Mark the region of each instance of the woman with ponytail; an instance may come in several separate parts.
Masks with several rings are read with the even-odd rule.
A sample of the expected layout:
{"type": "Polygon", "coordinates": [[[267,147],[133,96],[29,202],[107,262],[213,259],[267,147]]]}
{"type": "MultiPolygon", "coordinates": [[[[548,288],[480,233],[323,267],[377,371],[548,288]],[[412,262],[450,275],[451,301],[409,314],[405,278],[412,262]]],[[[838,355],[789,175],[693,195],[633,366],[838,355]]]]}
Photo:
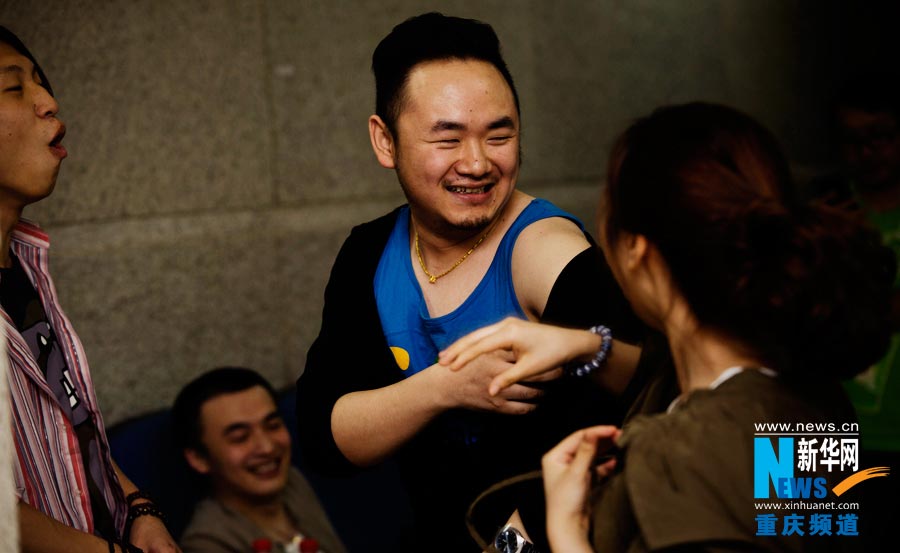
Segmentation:
{"type": "MultiPolygon", "coordinates": [[[[772,533],[757,517],[771,511],[757,511],[754,504],[754,434],[758,423],[848,423],[856,419],[838,381],[863,371],[882,354],[889,338],[888,299],[896,263],[875,232],[840,210],[803,203],[797,198],[785,159],[771,134],[749,116],[723,106],[696,103],[662,108],[632,125],[618,140],[611,155],[600,220],[601,245],[614,274],[638,316],[667,337],[680,393],[664,413],[634,415],[622,429],[595,426],[572,435],[543,457],[543,472],[547,503],[547,529],[552,551],[792,551],[859,550],[860,538],[808,535],[806,512],[799,532],[785,532],[780,518],[772,533]],[[608,476],[597,493],[591,494],[591,481],[598,476],[608,476]],[[594,467],[597,454],[609,451],[616,455],[594,467]]],[[[481,353],[502,349],[512,351],[518,362],[491,383],[492,394],[521,379],[562,366],[574,367],[573,375],[589,373],[600,365],[609,340],[603,333],[559,328],[508,319],[468,335],[442,353],[441,362],[456,370],[481,353]]],[[[797,476],[826,478],[828,494],[842,475],[821,465],[797,476]]],[[[828,531],[837,531],[837,512],[828,531]]]]}

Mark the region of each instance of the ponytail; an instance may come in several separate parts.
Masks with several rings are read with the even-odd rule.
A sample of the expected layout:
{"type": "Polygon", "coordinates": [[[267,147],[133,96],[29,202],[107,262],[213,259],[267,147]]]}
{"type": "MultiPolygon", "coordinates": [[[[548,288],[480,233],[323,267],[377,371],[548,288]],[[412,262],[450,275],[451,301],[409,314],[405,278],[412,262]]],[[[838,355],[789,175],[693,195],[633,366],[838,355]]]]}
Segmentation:
{"type": "Polygon", "coordinates": [[[823,205],[808,205],[799,200],[785,159],[773,136],[752,118],[725,106],[698,103],[662,108],[628,128],[614,147],[608,169],[606,235],[612,241],[620,231],[643,235],[660,250],[674,281],[700,323],[726,333],[756,353],[761,360],[782,371],[845,377],[862,371],[882,355],[889,338],[889,295],[897,263],[888,249],[881,244],[879,234],[849,213],[823,205]]]}

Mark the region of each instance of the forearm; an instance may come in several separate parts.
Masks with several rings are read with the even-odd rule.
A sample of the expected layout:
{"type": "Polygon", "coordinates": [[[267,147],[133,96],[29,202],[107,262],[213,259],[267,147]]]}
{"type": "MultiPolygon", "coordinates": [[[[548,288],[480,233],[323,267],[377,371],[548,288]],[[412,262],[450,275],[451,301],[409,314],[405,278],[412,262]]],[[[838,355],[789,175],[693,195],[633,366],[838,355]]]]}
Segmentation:
{"type": "MultiPolygon", "coordinates": [[[[180,550],[165,525],[164,521],[155,514],[146,514],[133,519],[128,535],[124,537],[124,541],[129,542],[147,553],[180,553],[180,550]]],[[[125,475],[114,461],[113,465],[126,499],[130,494],[139,491],[138,487],[125,475]]],[[[148,505],[153,505],[152,500],[142,497],[132,500],[129,506],[129,512],[133,506],[148,505]]]]}
{"type": "Polygon", "coordinates": [[[380,462],[410,440],[447,407],[438,401],[439,394],[435,393],[435,381],[436,371],[448,371],[443,367],[433,366],[392,385],[373,390],[355,392],[342,396],[336,403],[332,411],[331,426],[336,444],[347,459],[358,466],[367,466],[380,462]]]}
{"type": "Polygon", "coordinates": [[[126,497],[132,493],[138,491],[137,487],[122,471],[115,461],[113,461],[113,466],[121,487],[125,496],[126,497]]]}
{"type": "MultiPolygon", "coordinates": [[[[618,340],[613,340],[613,344],[609,351],[606,361],[599,369],[591,373],[591,378],[599,385],[613,393],[618,395],[624,392],[634,375],[641,355],[641,348],[637,346],[618,340]]],[[[588,331],[571,330],[566,336],[567,342],[564,347],[565,355],[563,362],[582,363],[589,362],[597,353],[601,347],[601,337],[588,331]]]]}
{"type": "Polygon", "coordinates": [[[96,536],[69,527],[37,510],[33,507],[20,501],[18,505],[18,511],[21,549],[23,553],[58,553],[76,551],[86,553],[109,553],[108,542],[96,536]]]}
{"type": "Polygon", "coordinates": [[[604,366],[592,374],[593,379],[602,387],[617,395],[621,395],[626,389],[634,375],[641,355],[641,348],[615,339],[604,366]]]}

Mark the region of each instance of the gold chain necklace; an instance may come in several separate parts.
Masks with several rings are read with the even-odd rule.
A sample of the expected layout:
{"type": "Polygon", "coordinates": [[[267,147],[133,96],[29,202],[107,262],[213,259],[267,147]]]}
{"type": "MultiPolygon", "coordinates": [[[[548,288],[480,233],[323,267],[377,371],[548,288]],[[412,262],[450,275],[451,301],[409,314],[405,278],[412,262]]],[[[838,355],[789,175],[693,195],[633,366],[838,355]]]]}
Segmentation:
{"type": "Polygon", "coordinates": [[[487,230],[463,256],[458,260],[448,269],[441,274],[435,275],[429,272],[426,266],[420,250],[418,233],[414,226],[414,242],[416,254],[422,270],[429,279],[429,283],[435,284],[436,280],[450,273],[465,261],[486,238],[494,227],[493,223],[487,230]]]}

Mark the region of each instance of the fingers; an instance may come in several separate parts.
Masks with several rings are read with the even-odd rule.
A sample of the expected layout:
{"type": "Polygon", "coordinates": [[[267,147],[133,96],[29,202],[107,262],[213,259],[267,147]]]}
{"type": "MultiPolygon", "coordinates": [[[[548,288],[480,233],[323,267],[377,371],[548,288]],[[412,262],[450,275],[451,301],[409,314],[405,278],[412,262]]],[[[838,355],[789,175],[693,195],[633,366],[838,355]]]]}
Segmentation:
{"type": "Polygon", "coordinates": [[[536,409],[538,405],[537,399],[544,395],[545,391],[522,385],[519,385],[508,388],[501,396],[495,397],[487,397],[483,400],[486,402],[474,407],[484,409],[494,412],[511,415],[518,415],[530,413],[536,409]]]}
{"type": "Polygon", "coordinates": [[[589,474],[593,460],[597,452],[598,442],[594,436],[584,433],[583,438],[579,444],[570,465],[572,471],[576,474],[589,474]]]}
{"type": "Polygon", "coordinates": [[[524,322],[516,318],[508,317],[502,321],[479,329],[461,338],[439,354],[439,363],[450,366],[450,370],[458,370],[481,354],[501,349],[509,349],[512,343],[512,332],[515,327],[524,322]]]}
{"type": "Polygon", "coordinates": [[[569,435],[542,457],[542,464],[545,468],[549,465],[556,464],[568,464],[574,456],[576,451],[584,436],[585,430],[579,430],[569,435]]]}
{"type": "Polygon", "coordinates": [[[507,370],[494,377],[491,381],[488,388],[488,393],[492,396],[496,396],[509,387],[529,376],[530,367],[526,360],[522,360],[507,370]]]}
{"type": "Polygon", "coordinates": [[[539,361],[529,355],[521,358],[513,365],[493,378],[488,388],[489,394],[493,396],[498,394],[506,388],[518,382],[524,381],[529,382],[542,382],[552,380],[558,378],[562,375],[562,369],[558,367],[548,370],[539,361]]]}
{"type": "Polygon", "coordinates": [[[541,382],[545,382],[557,379],[562,376],[564,371],[562,367],[559,367],[523,378],[519,381],[532,383],[541,382]]]}
{"type": "Polygon", "coordinates": [[[589,437],[589,439],[600,440],[609,440],[611,446],[611,442],[622,432],[615,426],[611,425],[600,425],[586,428],[583,430],[589,437]]]}
{"type": "Polygon", "coordinates": [[[439,353],[439,363],[443,365],[447,365],[451,366],[451,370],[458,370],[465,362],[459,362],[460,357],[464,356],[466,362],[477,356],[470,354],[469,350],[482,339],[495,333],[503,322],[503,321],[479,329],[464,336],[439,353]]]}
{"type": "Polygon", "coordinates": [[[533,403],[513,401],[508,401],[503,403],[497,412],[508,415],[522,415],[530,413],[537,408],[537,404],[533,403]]]}
{"type": "MultiPolygon", "coordinates": [[[[609,425],[602,425],[587,428],[577,431],[565,438],[544,456],[544,461],[569,463],[574,457],[581,442],[586,441],[593,444],[592,449],[596,452],[599,448],[600,442],[605,440],[611,443],[615,436],[621,433],[617,427],[609,425]]],[[[606,443],[604,449],[609,447],[606,443]]]]}
{"type": "MultiPolygon", "coordinates": [[[[476,341],[471,342],[464,351],[458,353],[453,361],[449,364],[449,368],[454,371],[460,369],[480,355],[498,350],[509,348],[509,340],[506,334],[502,332],[498,329],[476,341]]],[[[443,356],[439,358],[441,363],[445,363],[443,356]]],[[[493,327],[489,327],[481,330],[489,330],[493,327]]]]}
{"type": "Polygon", "coordinates": [[[516,384],[502,390],[497,396],[508,401],[515,401],[526,402],[533,401],[541,397],[546,393],[543,390],[529,386],[516,384]]]}
{"type": "Polygon", "coordinates": [[[496,349],[488,354],[492,356],[505,362],[509,364],[513,364],[517,359],[517,354],[513,351],[509,349],[496,349]]]}
{"type": "Polygon", "coordinates": [[[598,478],[605,478],[609,476],[614,472],[616,464],[616,459],[617,458],[613,457],[599,464],[595,468],[595,473],[598,478]]]}

